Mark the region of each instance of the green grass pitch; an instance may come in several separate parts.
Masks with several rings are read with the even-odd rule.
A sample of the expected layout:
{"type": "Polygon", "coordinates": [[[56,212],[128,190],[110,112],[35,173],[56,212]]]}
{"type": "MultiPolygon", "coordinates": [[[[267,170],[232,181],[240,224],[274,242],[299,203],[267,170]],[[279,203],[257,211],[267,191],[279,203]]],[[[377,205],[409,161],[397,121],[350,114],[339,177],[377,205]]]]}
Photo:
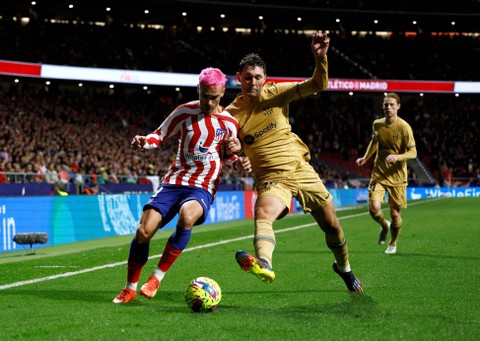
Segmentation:
{"type": "MultiPolygon", "coordinates": [[[[151,301],[139,296],[136,301],[125,305],[116,305],[111,302],[125,284],[126,262],[131,236],[126,236],[37,249],[35,255],[27,255],[29,249],[0,254],[0,305],[1,309],[0,340],[273,340],[480,340],[480,278],[478,264],[480,260],[480,198],[444,198],[410,202],[408,209],[402,211],[404,225],[395,256],[383,254],[386,247],[377,244],[378,227],[369,216],[365,206],[337,211],[349,243],[351,266],[365,287],[362,294],[349,293],[341,280],[331,269],[333,258],[324,241],[324,237],[310,215],[296,215],[285,218],[275,224],[277,244],[274,256],[274,269],[278,279],[268,285],[240,269],[233,258],[239,248],[252,252],[253,220],[234,221],[227,223],[195,227],[190,244],[166,276],[156,296],[151,301]],[[223,297],[218,309],[208,314],[191,312],[184,303],[183,292],[192,278],[209,275],[222,287],[223,297]]],[[[139,286],[147,279],[156,265],[170,231],[159,231],[152,241],[149,261],[143,271],[139,286]]]]}

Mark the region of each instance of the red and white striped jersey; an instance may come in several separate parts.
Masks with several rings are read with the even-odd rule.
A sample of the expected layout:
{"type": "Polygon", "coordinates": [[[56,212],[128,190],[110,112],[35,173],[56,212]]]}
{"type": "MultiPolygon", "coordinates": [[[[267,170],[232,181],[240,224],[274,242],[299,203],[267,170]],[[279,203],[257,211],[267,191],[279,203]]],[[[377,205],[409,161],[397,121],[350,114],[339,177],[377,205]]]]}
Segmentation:
{"type": "Polygon", "coordinates": [[[222,161],[225,159],[227,165],[232,166],[237,159],[236,155],[226,155],[223,143],[228,137],[237,137],[238,129],[238,122],[227,112],[207,114],[202,113],[199,107],[199,101],[197,100],[178,106],[155,131],[147,135],[147,141],[143,148],[152,149],[161,146],[163,142],[169,138],[175,137],[179,139],[179,144],[176,159],[170,166],[161,183],[166,184],[182,185],[199,187],[209,191],[214,197],[218,187],[222,166],[222,161]]]}

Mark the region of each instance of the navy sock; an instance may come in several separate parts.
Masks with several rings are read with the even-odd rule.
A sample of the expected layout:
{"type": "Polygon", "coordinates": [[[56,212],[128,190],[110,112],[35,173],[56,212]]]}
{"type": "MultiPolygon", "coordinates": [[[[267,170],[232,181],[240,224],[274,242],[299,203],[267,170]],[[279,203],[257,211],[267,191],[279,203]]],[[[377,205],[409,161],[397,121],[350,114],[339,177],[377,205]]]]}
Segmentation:
{"type": "Polygon", "coordinates": [[[148,261],[149,251],[149,247],[150,243],[149,242],[145,244],[140,244],[134,239],[133,239],[130,246],[130,250],[128,260],[132,261],[139,264],[144,264],[148,261]]]}
{"type": "Polygon", "coordinates": [[[188,244],[191,237],[191,235],[192,229],[185,229],[177,225],[176,227],[176,231],[170,236],[169,241],[170,245],[176,249],[181,251],[185,249],[188,244]]]}

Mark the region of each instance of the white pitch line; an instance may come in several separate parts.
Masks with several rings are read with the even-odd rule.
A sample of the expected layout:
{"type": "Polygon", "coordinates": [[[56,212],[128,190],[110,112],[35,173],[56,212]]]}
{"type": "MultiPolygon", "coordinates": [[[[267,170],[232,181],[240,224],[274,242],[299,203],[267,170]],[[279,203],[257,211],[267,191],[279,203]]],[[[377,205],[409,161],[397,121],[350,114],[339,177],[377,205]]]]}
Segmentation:
{"type": "MultiPolygon", "coordinates": [[[[64,277],[68,277],[114,267],[127,264],[126,260],[121,262],[112,263],[90,268],[44,277],[23,281],[16,282],[0,286],[0,290],[4,290],[22,286],[56,279],[64,277]]],[[[218,242],[205,244],[193,247],[187,248],[182,252],[188,252],[200,249],[203,249],[230,243],[247,239],[252,239],[254,235],[245,236],[221,241],[218,242]]],[[[275,234],[301,229],[312,226],[317,225],[317,222],[276,230],[275,234]]],[[[369,214],[368,211],[362,213],[354,214],[337,218],[340,220],[358,217],[369,214]]],[[[434,199],[415,203],[409,203],[409,206],[411,206],[424,203],[440,199],[434,199]]],[[[149,259],[161,257],[162,254],[149,256],[149,259]]]]}

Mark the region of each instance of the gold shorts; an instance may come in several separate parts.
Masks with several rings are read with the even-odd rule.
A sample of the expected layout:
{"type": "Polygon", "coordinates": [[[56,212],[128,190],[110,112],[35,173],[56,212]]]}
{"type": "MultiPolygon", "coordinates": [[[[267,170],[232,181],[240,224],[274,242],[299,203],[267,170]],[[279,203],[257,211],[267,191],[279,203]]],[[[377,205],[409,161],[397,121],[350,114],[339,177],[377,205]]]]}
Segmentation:
{"type": "Polygon", "coordinates": [[[333,198],[324,185],[318,174],[309,163],[302,163],[295,171],[286,173],[281,176],[267,176],[259,177],[256,182],[256,190],[259,196],[270,195],[276,197],[288,208],[279,216],[278,220],[282,218],[287,214],[294,196],[302,206],[305,213],[310,213],[311,211],[324,206],[330,202],[333,198]]]}
{"type": "Polygon", "coordinates": [[[369,201],[375,201],[384,202],[386,194],[388,193],[388,201],[389,205],[395,208],[407,208],[407,195],[406,186],[387,186],[380,183],[370,182],[369,187],[369,201]]]}

